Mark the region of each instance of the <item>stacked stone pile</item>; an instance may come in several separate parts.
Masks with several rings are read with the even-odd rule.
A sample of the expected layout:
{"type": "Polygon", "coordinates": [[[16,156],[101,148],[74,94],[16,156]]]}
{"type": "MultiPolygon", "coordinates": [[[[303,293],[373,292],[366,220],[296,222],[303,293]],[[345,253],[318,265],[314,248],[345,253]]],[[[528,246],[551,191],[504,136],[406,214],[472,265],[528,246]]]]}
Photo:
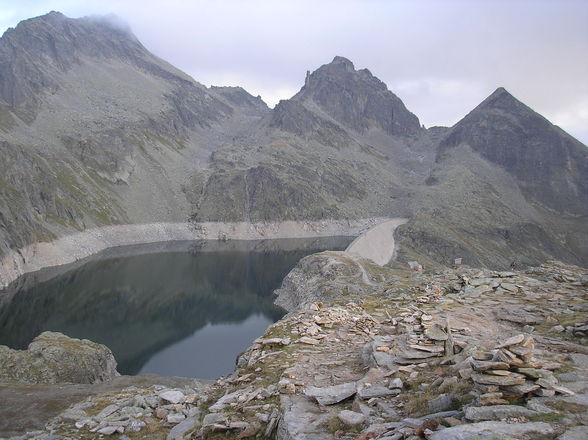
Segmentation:
{"type": "Polygon", "coordinates": [[[366,346],[363,351],[364,361],[370,366],[390,367],[395,364],[400,365],[422,364],[428,362],[437,363],[441,362],[440,358],[460,353],[467,343],[467,337],[468,329],[458,329],[452,328],[448,320],[440,321],[416,307],[412,306],[409,311],[401,312],[398,317],[390,318],[388,322],[392,332],[399,336],[376,336],[373,341],[366,346]]]}
{"type": "Polygon", "coordinates": [[[520,334],[510,338],[499,344],[493,350],[475,352],[463,362],[459,371],[460,376],[465,379],[470,379],[475,383],[475,388],[479,393],[479,404],[483,406],[508,404],[515,400],[528,398],[534,396],[550,397],[557,393],[571,395],[575,393],[560,385],[552,370],[560,368],[560,363],[536,359],[534,355],[534,341],[531,336],[520,334]]]}

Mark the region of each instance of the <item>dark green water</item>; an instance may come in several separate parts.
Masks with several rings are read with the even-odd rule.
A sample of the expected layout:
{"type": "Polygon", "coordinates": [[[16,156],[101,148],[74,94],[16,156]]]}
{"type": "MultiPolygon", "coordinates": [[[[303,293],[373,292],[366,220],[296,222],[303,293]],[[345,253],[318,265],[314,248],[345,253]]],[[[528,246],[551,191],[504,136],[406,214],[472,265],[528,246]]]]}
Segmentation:
{"type": "Polygon", "coordinates": [[[48,269],[24,276],[0,293],[0,344],[23,350],[42,330],[58,331],[72,337],[89,339],[106,345],[114,352],[121,374],[156,373],[161,375],[212,378],[232,372],[237,355],[266,330],[268,325],[282,318],[284,311],[273,305],[273,292],[301,257],[326,249],[344,249],[351,238],[334,237],[325,239],[313,239],[178,243],[139,246],[112,249],[73,266],[48,269]]]}

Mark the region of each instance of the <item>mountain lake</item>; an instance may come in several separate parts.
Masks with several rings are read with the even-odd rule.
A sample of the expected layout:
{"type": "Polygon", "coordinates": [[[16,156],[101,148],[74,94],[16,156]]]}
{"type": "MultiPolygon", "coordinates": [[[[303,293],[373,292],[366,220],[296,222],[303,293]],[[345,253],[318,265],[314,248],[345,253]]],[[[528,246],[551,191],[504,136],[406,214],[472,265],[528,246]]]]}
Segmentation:
{"type": "Polygon", "coordinates": [[[22,276],[0,293],[0,344],[23,350],[42,331],[57,331],[71,337],[88,339],[108,346],[114,354],[121,374],[130,375],[153,373],[165,376],[178,376],[211,379],[233,372],[237,356],[266,331],[267,327],[281,318],[286,312],[273,304],[273,291],[280,286],[282,280],[302,257],[323,250],[342,250],[352,241],[352,237],[330,237],[326,238],[247,241],[208,241],[163,243],[112,248],[70,265],[49,268],[22,276]]]}

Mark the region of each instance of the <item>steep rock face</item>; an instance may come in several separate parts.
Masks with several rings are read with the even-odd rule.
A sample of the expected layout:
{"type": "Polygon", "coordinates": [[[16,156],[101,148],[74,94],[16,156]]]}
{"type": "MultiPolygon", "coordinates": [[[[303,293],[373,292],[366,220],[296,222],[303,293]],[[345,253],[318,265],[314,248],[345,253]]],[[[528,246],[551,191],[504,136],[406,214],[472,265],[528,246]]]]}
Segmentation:
{"type": "Polygon", "coordinates": [[[194,181],[199,189],[194,192],[194,219],[237,220],[264,220],[342,218],[354,218],[370,216],[406,216],[413,212],[407,183],[424,180],[434,159],[437,135],[421,129],[418,120],[385,85],[366,70],[356,71],[350,61],[337,56],[333,61],[308,74],[305,85],[293,98],[281,101],[266,117],[248,141],[218,148],[211,156],[211,173],[194,181]]]}
{"type": "Polygon", "coordinates": [[[437,263],[451,264],[454,258],[463,258],[464,263],[476,266],[501,267],[534,265],[553,258],[581,265],[588,264],[588,224],[585,219],[588,212],[588,148],[517,100],[503,88],[499,88],[453,127],[441,135],[435,164],[428,179],[418,214],[398,230],[402,258],[418,258],[430,265],[437,263]]]}
{"type": "Polygon", "coordinates": [[[438,162],[442,161],[446,151],[461,144],[468,145],[486,159],[502,167],[516,178],[525,194],[548,207],[562,213],[584,216],[588,215],[588,149],[579,142],[516,99],[503,88],[499,88],[457,124],[440,144],[438,162]]]}
{"type": "Polygon", "coordinates": [[[195,179],[191,195],[194,208],[192,219],[248,221],[297,219],[352,218],[371,216],[404,216],[412,212],[405,180],[424,180],[434,157],[432,136],[420,128],[418,121],[386,87],[383,83],[364,71],[355,71],[350,61],[339,57],[310,75],[305,86],[291,99],[281,101],[249,136],[215,150],[211,156],[211,168],[195,179]],[[373,105],[398,107],[398,115],[404,114],[409,122],[404,125],[402,117],[378,122],[370,112],[380,115],[373,105]],[[332,113],[339,107],[335,100],[353,100],[354,113],[345,116],[332,113]],[[386,126],[403,125],[402,133],[417,130],[418,136],[409,137],[384,130],[386,126]],[[313,98],[315,92],[326,100],[313,98]]]}
{"type": "Polygon", "coordinates": [[[119,375],[116,369],[116,362],[112,353],[106,346],[89,341],[70,338],[60,333],[44,332],[34,339],[26,350],[12,350],[5,346],[0,346],[0,381],[7,382],[16,382],[28,384],[43,383],[98,383],[108,381],[119,375]]]}
{"type": "Polygon", "coordinates": [[[306,139],[311,137],[317,140],[320,144],[330,146],[339,149],[349,144],[352,140],[351,138],[342,127],[312,112],[299,102],[294,100],[282,100],[275,108],[271,115],[270,123],[270,127],[280,129],[306,139]]]}
{"type": "Polygon", "coordinates": [[[531,265],[553,258],[583,265],[588,263],[588,229],[584,218],[554,212],[533,201],[523,189],[519,179],[499,165],[492,163],[466,145],[461,145],[447,150],[432,172],[425,192],[420,194],[421,199],[418,203],[421,208],[408,224],[398,227],[398,241],[400,245],[400,259],[405,260],[417,259],[429,267],[439,263],[450,266],[455,258],[463,258],[464,264],[507,269],[513,262],[516,268],[531,265]]]}
{"type": "Polygon", "coordinates": [[[241,90],[207,89],[185,74],[148,52],[128,29],[106,18],[70,19],[59,13],[52,13],[22,22],[14,29],[9,29],[0,40],[0,210],[0,255],[37,241],[45,241],[90,227],[112,224],[163,221],[186,221],[190,215],[189,184],[196,168],[203,166],[212,150],[255,126],[269,110],[262,101],[241,90]]]}
{"type": "Polygon", "coordinates": [[[359,132],[364,132],[374,125],[389,134],[405,136],[416,135],[422,131],[418,118],[408,111],[400,99],[387,89],[386,85],[380,80],[372,75],[370,71],[366,69],[356,71],[352,62],[344,57],[336,56],[331,63],[324,65],[311,74],[307,76],[305,85],[293,99],[310,105],[314,104],[331,117],[342,124],[359,132]]]}

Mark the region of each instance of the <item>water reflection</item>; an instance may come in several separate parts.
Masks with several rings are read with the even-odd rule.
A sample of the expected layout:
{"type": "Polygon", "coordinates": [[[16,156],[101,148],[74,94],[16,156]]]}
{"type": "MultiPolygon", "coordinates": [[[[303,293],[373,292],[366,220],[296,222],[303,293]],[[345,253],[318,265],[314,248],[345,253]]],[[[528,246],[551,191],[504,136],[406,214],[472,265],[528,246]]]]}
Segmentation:
{"type": "Polygon", "coordinates": [[[287,273],[302,256],[325,249],[343,249],[351,239],[339,237],[324,239],[275,240],[221,243],[217,242],[179,243],[121,248],[111,250],[74,266],[42,271],[22,277],[0,294],[0,344],[24,349],[36,335],[46,330],[58,331],[73,337],[89,339],[107,345],[114,352],[121,374],[153,373],[208,378],[231,372],[236,355],[261,334],[268,325],[281,317],[284,312],[272,304],[272,293],[287,273]]]}

